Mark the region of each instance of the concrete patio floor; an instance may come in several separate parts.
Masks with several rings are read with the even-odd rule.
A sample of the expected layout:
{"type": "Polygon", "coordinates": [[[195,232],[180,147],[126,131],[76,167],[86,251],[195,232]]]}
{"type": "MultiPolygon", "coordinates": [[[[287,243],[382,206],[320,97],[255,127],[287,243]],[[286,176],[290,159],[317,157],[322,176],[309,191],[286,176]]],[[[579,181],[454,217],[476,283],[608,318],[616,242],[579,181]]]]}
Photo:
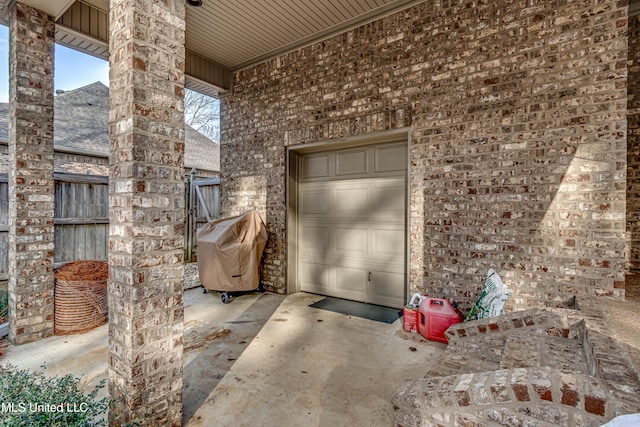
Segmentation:
{"type": "MultiPolygon", "coordinates": [[[[392,395],[404,380],[425,375],[430,361],[435,361],[446,346],[402,331],[402,320],[387,324],[308,307],[324,297],[305,293],[283,296],[269,293],[243,295],[223,305],[217,292],[204,293],[198,288],[185,291],[185,324],[183,422],[185,426],[287,426],[298,425],[321,426],[393,426],[392,395]]],[[[80,335],[54,336],[35,343],[8,347],[2,363],[11,363],[21,368],[36,369],[46,362],[49,375],[82,375],[88,389],[107,376],[107,325],[80,335]]]]}

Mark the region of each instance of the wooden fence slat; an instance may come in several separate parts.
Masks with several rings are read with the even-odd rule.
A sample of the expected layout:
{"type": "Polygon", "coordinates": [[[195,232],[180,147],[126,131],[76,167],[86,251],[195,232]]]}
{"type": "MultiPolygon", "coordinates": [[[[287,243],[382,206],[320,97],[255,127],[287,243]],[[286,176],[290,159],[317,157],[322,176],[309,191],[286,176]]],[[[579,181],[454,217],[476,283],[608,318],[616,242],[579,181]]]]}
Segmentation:
{"type": "Polygon", "coordinates": [[[78,226],[74,226],[74,246],[73,246],[75,250],[72,256],[74,257],[78,257],[81,259],[86,259],[85,256],[86,252],[86,248],[84,244],[86,240],[85,238],[86,232],[86,227],[78,226]]]}
{"type": "Polygon", "coordinates": [[[199,202],[200,202],[206,218],[207,218],[207,221],[211,221],[211,217],[208,210],[207,205],[199,185],[196,184],[195,187],[196,193],[198,197],[199,202]]]}

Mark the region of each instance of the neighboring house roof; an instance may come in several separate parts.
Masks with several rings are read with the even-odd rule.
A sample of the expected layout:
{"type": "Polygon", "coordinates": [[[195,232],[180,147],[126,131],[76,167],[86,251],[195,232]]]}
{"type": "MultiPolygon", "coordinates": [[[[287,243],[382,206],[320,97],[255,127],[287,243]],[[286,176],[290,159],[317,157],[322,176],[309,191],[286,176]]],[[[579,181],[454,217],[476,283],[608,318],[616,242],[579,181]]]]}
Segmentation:
{"type": "Polygon", "coordinates": [[[57,94],[54,98],[54,145],[56,149],[82,154],[95,154],[102,155],[109,153],[109,88],[100,82],[92,84],[70,91],[57,94]]]}
{"type": "Polygon", "coordinates": [[[197,170],[205,170],[215,172],[220,172],[220,148],[219,144],[215,142],[189,125],[185,124],[185,167],[194,168],[197,170]]]}
{"type": "MultiPolygon", "coordinates": [[[[97,82],[80,88],[59,94],[54,97],[54,145],[56,150],[72,153],[105,157],[109,154],[109,88],[100,82],[97,82]]],[[[185,123],[185,167],[205,171],[220,172],[219,145],[190,126],[185,123]]],[[[9,118],[8,103],[0,103],[0,142],[8,142],[8,126],[9,118]]]]}

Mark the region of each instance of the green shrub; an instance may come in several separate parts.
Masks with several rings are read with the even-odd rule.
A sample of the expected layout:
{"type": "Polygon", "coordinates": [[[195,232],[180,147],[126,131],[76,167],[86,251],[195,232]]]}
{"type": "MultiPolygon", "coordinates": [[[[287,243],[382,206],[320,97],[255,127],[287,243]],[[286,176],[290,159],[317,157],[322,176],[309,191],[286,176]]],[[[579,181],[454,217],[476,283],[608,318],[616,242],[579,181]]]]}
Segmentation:
{"type": "Polygon", "coordinates": [[[105,425],[108,406],[108,398],[97,399],[98,391],[106,385],[104,379],[87,395],[79,387],[80,378],[76,378],[69,374],[62,377],[51,377],[44,374],[45,366],[43,365],[40,371],[21,370],[9,364],[2,368],[0,375],[0,426],[4,427],[27,426],[98,426],[105,425]]]}

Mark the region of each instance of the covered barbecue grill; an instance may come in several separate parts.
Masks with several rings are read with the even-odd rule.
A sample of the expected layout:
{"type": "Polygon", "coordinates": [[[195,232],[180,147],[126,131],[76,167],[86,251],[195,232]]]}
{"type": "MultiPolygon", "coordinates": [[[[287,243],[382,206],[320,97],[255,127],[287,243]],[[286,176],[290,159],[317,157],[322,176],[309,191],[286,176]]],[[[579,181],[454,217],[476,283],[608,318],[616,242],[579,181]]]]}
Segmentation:
{"type": "Polygon", "coordinates": [[[259,266],[261,258],[267,239],[267,232],[266,227],[260,216],[254,209],[242,215],[210,221],[197,231],[197,259],[200,281],[205,290],[222,291],[221,299],[226,304],[230,299],[230,293],[255,290],[260,289],[259,276],[259,266]]]}

